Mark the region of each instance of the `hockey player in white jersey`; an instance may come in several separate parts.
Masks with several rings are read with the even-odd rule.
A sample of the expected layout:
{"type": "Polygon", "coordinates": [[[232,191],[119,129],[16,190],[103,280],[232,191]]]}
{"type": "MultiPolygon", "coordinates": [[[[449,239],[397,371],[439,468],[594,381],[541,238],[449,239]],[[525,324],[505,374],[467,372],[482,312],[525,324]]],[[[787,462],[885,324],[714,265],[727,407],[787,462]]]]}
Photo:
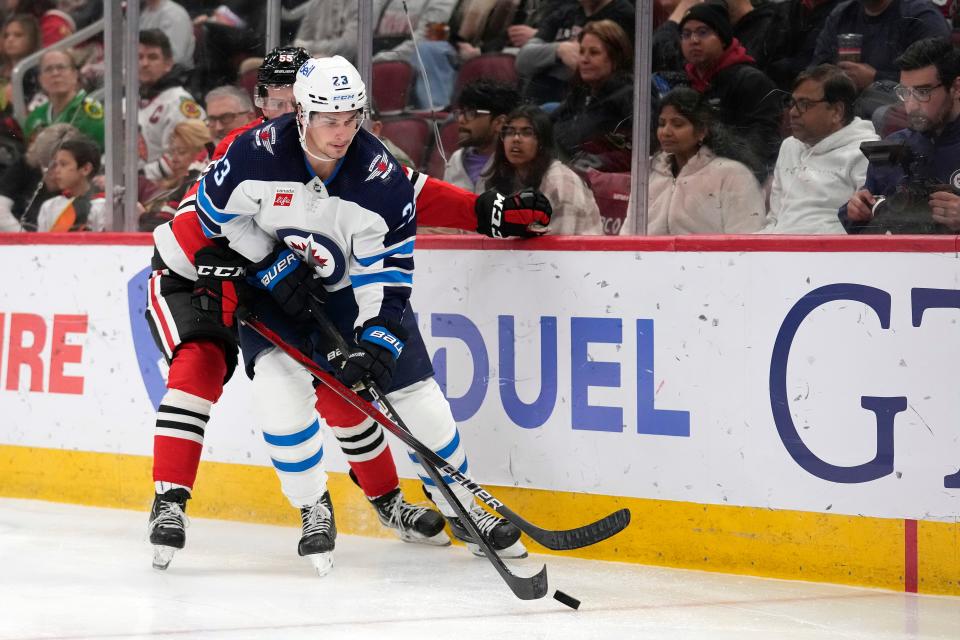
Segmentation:
{"type": "MultiPolygon", "coordinates": [[[[433,371],[410,307],[416,218],[413,187],[398,164],[375,137],[361,129],[367,101],[366,90],[357,70],[342,57],[311,59],[300,68],[294,86],[297,113],[280,117],[237,138],[226,155],[202,178],[197,191],[197,214],[207,236],[226,238],[231,248],[255,264],[256,282],[268,292],[251,304],[256,314],[290,343],[303,345],[318,331],[303,295],[290,297],[290,290],[303,291],[302,283],[310,284],[314,296],[325,299],[324,311],[354,348],[337,377],[349,387],[371,374],[419,439],[464,472],[468,463],[450,408],[432,376],[433,371]],[[310,253],[313,269],[299,259],[310,253]]],[[[330,569],[336,531],[323,463],[323,450],[311,376],[256,334],[244,329],[240,337],[248,374],[252,377],[258,423],[271,429],[263,434],[286,496],[301,512],[303,531],[298,553],[310,556],[321,574],[330,569]]],[[[464,488],[450,485],[492,546],[509,558],[527,555],[515,526],[482,510],[464,488]]],[[[431,480],[421,472],[426,490],[450,523],[454,534],[479,551],[440,493],[430,491],[431,480]]]]}

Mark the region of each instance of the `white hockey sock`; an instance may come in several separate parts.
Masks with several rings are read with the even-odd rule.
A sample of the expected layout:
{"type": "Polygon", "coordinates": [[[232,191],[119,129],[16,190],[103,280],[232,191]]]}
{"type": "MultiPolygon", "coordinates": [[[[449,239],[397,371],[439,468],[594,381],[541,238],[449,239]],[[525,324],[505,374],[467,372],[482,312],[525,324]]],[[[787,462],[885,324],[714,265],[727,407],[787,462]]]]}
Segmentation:
{"type": "MultiPolygon", "coordinates": [[[[389,394],[388,398],[404,422],[416,437],[462,473],[467,474],[469,467],[467,457],[448,403],[434,379],[430,378],[389,394]]],[[[454,511],[421,465],[419,458],[413,451],[408,450],[408,456],[417,466],[417,472],[442,514],[449,517],[454,516],[454,511]]],[[[468,509],[475,503],[472,494],[456,482],[448,480],[447,484],[461,503],[468,509]]]]}
{"type": "Polygon", "coordinates": [[[314,407],[315,396],[311,376],[290,358],[275,348],[259,355],[255,365],[254,390],[254,406],[272,462],[281,483],[282,490],[292,505],[298,508],[315,504],[326,491],[327,477],[323,462],[323,441],[319,418],[314,407]]]}

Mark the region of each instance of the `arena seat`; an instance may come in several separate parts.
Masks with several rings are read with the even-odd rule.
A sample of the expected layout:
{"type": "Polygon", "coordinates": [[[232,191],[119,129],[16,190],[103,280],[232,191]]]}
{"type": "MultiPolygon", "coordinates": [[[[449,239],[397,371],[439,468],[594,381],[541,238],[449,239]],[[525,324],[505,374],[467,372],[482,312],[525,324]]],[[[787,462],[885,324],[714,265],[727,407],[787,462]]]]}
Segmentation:
{"type": "Polygon", "coordinates": [[[491,53],[481,55],[466,62],[462,65],[458,73],[453,92],[452,104],[456,104],[457,99],[463,86],[481,78],[488,78],[509,84],[515,87],[519,87],[519,77],[516,70],[514,55],[503,53],[491,53]]]}
{"type": "Polygon", "coordinates": [[[404,61],[382,61],[372,63],[372,89],[371,93],[376,107],[380,114],[385,116],[401,114],[405,111],[414,80],[414,71],[412,66],[404,61]]]}
{"type": "Polygon", "coordinates": [[[382,137],[387,138],[408,154],[418,168],[423,165],[431,135],[430,127],[426,121],[420,117],[403,117],[387,118],[383,119],[382,137]]]}

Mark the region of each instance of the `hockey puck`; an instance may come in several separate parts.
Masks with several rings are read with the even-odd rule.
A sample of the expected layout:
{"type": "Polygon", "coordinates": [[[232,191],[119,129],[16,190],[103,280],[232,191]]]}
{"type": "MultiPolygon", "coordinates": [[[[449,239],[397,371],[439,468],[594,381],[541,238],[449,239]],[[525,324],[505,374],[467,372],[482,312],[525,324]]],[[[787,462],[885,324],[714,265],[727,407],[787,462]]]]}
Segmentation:
{"type": "Polygon", "coordinates": [[[559,590],[556,589],[552,597],[561,603],[575,610],[577,610],[581,604],[579,600],[559,590]]]}

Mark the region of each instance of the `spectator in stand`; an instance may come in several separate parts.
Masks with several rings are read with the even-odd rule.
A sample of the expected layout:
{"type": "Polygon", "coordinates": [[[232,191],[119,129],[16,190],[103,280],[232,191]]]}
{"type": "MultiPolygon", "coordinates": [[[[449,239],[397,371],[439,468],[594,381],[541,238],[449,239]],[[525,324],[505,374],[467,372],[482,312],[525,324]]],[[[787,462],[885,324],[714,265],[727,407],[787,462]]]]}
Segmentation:
{"type": "Polygon", "coordinates": [[[21,157],[0,175],[0,231],[15,231],[22,230],[35,231],[39,209],[43,202],[59,193],[53,181],[53,172],[49,171],[55,152],[64,141],[83,138],[82,134],[75,128],[66,124],[55,124],[42,130],[28,148],[26,155],[21,157]]]}
{"type": "Polygon", "coordinates": [[[827,18],[842,0],[787,0],[778,6],[783,16],[784,27],[780,34],[784,41],[783,49],[777,59],[770,61],[764,70],[781,89],[789,90],[800,73],[811,66],[818,37],[827,18]]]}
{"type": "Polygon", "coordinates": [[[196,43],[192,22],[187,12],[183,7],[172,0],[141,0],[140,25],[140,30],[157,29],[163,32],[170,41],[175,63],[188,70],[193,68],[196,43]]]}
{"type": "Polygon", "coordinates": [[[375,7],[374,15],[380,15],[374,35],[374,61],[389,60],[399,60],[409,62],[417,71],[412,103],[417,109],[440,109],[450,104],[459,63],[456,50],[449,40],[449,24],[456,4],[455,0],[379,0],[380,11],[375,7]],[[410,33],[405,6],[409,9],[409,16],[416,31],[417,51],[410,33]],[[421,57],[423,61],[422,69],[420,62],[421,57]]]}
{"type": "Polygon", "coordinates": [[[72,17],[68,12],[59,7],[60,2],[55,2],[51,0],[6,0],[6,7],[8,15],[21,14],[31,14],[38,20],[39,26],[41,48],[49,47],[76,30],[76,26],[72,17]]]}
{"type": "Polygon", "coordinates": [[[867,160],[860,150],[860,143],[878,139],[872,123],[854,116],[854,105],[857,94],[855,84],[835,65],[821,65],[799,75],[787,103],[792,135],[784,140],[774,172],[767,225],[762,232],[781,234],[845,234],[836,214],[837,210],[864,182],[867,169],[867,160]]]}
{"type": "Polygon", "coordinates": [[[174,63],[170,41],[163,32],[153,29],[139,32],[139,49],[140,106],[138,116],[138,121],[147,151],[147,163],[158,160],[174,126],[179,122],[188,119],[203,120],[204,112],[190,93],[183,87],[182,78],[183,70],[174,63]]]}
{"type": "Polygon", "coordinates": [[[516,15],[514,23],[506,29],[507,41],[505,49],[510,50],[519,49],[536,36],[539,26],[554,9],[554,3],[546,0],[523,0],[516,15]]]}
{"type": "Polygon", "coordinates": [[[207,12],[201,13],[194,18],[194,24],[201,25],[203,36],[198,44],[197,65],[193,75],[192,87],[198,96],[214,87],[234,83],[238,80],[238,58],[262,56],[265,47],[266,21],[266,3],[261,0],[222,0],[218,2],[204,2],[207,12]]]}
{"type": "Polygon", "coordinates": [[[483,193],[481,174],[488,170],[492,163],[495,150],[500,144],[499,134],[508,113],[521,103],[519,93],[511,86],[490,79],[480,79],[464,86],[460,94],[457,107],[453,112],[458,124],[458,149],[449,157],[444,170],[443,180],[477,194],[483,193]]]}
{"type": "Polygon", "coordinates": [[[765,167],[758,176],[762,181],[775,163],[781,140],[782,101],[773,81],[758,69],[739,41],[734,37],[732,27],[724,11],[716,5],[698,4],[688,10],[680,21],[681,45],[686,64],[685,71],[692,87],[702,94],[715,111],[715,119],[729,129],[732,134],[741,138],[759,155],[765,167]]]}
{"type": "Polygon", "coordinates": [[[492,164],[484,173],[484,189],[494,188],[500,193],[513,193],[527,189],[539,189],[554,208],[548,231],[551,235],[602,235],[602,225],[598,207],[588,186],[580,177],[556,158],[550,116],[534,105],[523,105],[510,112],[500,132],[500,141],[497,145],[492,164]]]}
{"type": "Polygon", "coordinates": [[[948,39],[930,38],[913,43],[896,62],[901,70],[896,95],[904,103],[909,123],[908,128],[894,132],[883,141],[906,144],[916,160],[912,163],[913,181],[909,181],[903,167],[897,162],[869,163],[864,184],[839,211],[840,220],[849,233],[960,233],[960,102],[960,53],[948,39]]]}
{"type": "Polygon", "coordinates": [[[72,50],[66,49],[45,51],[39,61],[40,85],[48,101],[32,110],[28,115],[23,127],[24,134],[27,140],[31,140],[41,129],[55,123],[66,123],[75,127],[95,142],[102,151],[104,147],[104,109],[100,102],[88,96],[86,91],[80,87],[79,69],[72,50]]]}
{"type": "MultiPolygon", "coordinates": [[[[4,111],[12,104],[13,96],[13,87],[11,83],[13,69],[21,60],[39,49],[40,45],[39,23],[33,15],[25,13],[11,15],[4,23],[2,31],[2,42],[0,48],[0,111],[4,111]]],[[[38,90],[38,82],[36,70],[32,70],[24,77],[23,90],[25,102],[29,103],[38,90]]]]}
{"type": "Polygon", "coordinates": [[[103,231],[105,227],[105,196],[91,181],[100,169],[100,150],[94,142],[86,137],[63,142],[55,154],[51,169],[52,181],[61,194],[44,202],[40,209],[37,221],[38,231],[62,232],[73,231],[103,231]]]}
{"type": "Polygon", "coordinates": [[[309,0],[306,5],[305,14],[297,31],[293,46],[302,47],[313,57],[327,57],[340,54],[352,62],[356,60],[358,36],[357,32],[359,23],[358,6],[356,2],[331,2],[327,0],[309,0]]]}
{"type": "Polygon", "coordinates": [[[144,210],[139,219],[139,231],[151,231],[162,223],[172,220],[182,199],[207,165],[213,148],[213,141],[208,127],[200,120],[185,120],[176,124],[172,132],[163,156],[167,161],[169,174],[154,183],[154,188],[149,198],[143,205],[144,210]]]}
{"type": "Polygon", "coordinates": [[[518,13],[518,0],[459,0],[450,22],[450,41],[456,48],[459,59],[462,63],[486,53],[502,51],[509,43],[507,31],[518,13]]]}
{"type": "Polygon", "coordinates": [[[631,163],[630,139],[633,108],[632,46],[627,36],[619,26],[610,20],[589,21],[578,35],[580,50],[579,63],[570,94],[552,114],[556,142],[562,156],[583,169],[591,167],[605,171],[629,171],[631,163]]]}
{"type": "MultiPolygon", "coordinates": [[[[705,0],[726,13],[732,28],[732,35],[741,43],[760,69],[764,70],[772,63],[784,55],[787,36],[786,16],[779,3],[762,0],[753,3],[749,0],[705,0]]],[[[680,0],[668,18],[655,32],[653,38],[653,71],[681,71],[684,63],[681,49],[680,22],[687,11],[703,0],[680,0]]]]}
{"type": "MultiPolygon", "coordinates": [[[[658,121],[657,135],[661,150],[653,156],[649,186],[648,225],[648,235],[729,234],[751,233],[763,228],[765,221],[765,198],[755,174],[759,160],[751,150],[714,119],[706,97],[689,88],[680,87],[663,96],[658,121]]],[[[631,229],[630,212],[622,228],[631,229]]]]}
{"type": "Polygon", "coordinates": [[[554,5],[554,11],[544,19],[535,35],[518,51],[516,65],[518,73],[524,80],[523,96],[526,100],[539,104],[560,102],[565,98],[580,58],[580,45],[576,37],[587,22],[608,19],[621,26],[632,42],[634,32],[635,10],[629,0],[563,0],[554,5]]]}
{"type": "Polygon", "coordinates": [[[829,63],[838,64],[851,78],[860,92],[876,81],[889,81],[894,84],[898,76],[898,70],[895,60],[913,43],[924,38],[949,36],[950,30],[944,17],[929,0],[848,0],[838,6],[827,19],[819,35],[813,59],[814,64],[829,63]],[[862,43],[858,62],[840,60],[838,50],[838,34],[862,34],[862,43]]]}
{"type": "Polygon", "coordinates": [[[215,144],[219,143],[228,133],[237,127],[250,121],[255,117],[254,105],[249,95],[242,89],[233,85],[224,85],[213,89],[207,93],[205,99],[207,115],[206,122],[215,144]]]}

